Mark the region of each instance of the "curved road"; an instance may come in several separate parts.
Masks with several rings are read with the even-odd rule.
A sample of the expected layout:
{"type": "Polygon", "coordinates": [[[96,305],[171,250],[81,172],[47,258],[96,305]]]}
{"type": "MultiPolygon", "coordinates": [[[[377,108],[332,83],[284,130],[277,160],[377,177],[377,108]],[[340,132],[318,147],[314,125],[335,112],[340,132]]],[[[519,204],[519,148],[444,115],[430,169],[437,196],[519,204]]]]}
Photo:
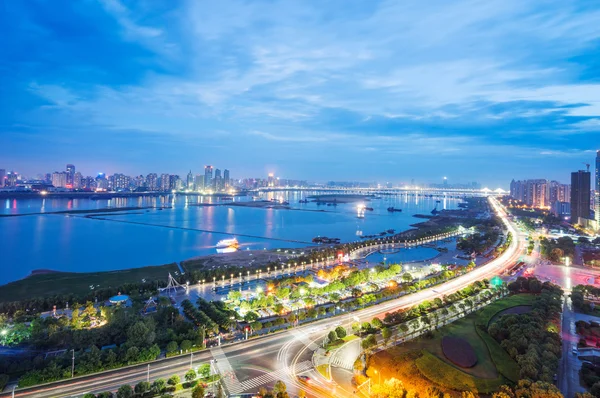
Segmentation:
{"type": "MultiPolygon", "coordinates": [[[[506,251],[496,259],[442,285],[427,289],[371,307],[340,316],[321,320],[280,333],[203,351],[194,355],[191,365],[195,367],[212,359],[217,359],[220,373],[224,375],[223,382],[229,394],[256,392],[261,387],[268,387],[278,380],[283,380],[292,394],[296,393],[301,389],[313,397],[352,396],[351,392],[344,391],[333,383],[326,382],[312,367],[312,353],[333,325],[340,324],[347,326],[357,318],[361,321],[369,321],[375,317],[383,317],[385,313],[412,306],[419,302],[432,299],[455,292],[478,280],[500,274],[503,270],[516,262],[524,249],[524,241],[513,224],[508,219],[505,212],[495,198],[490,198],[490,203],[494,210],[501,218],[508,232],[512,233],[513,239],[506,251]],[[301,384],[296,377],[300,374],[307,374],[311,379],[311,384],[301,384]]],[[[174,374],[183,375],[190,367],[190,355],[151,362],[135,366],[16,391],[14,397],[79,397],[88,392],[114,391],[122,384],[134,384],[148,379],[167,378],[174,374]]],[[[0,397],[9,397],[11,393],[3,393],[0,397]]]]}

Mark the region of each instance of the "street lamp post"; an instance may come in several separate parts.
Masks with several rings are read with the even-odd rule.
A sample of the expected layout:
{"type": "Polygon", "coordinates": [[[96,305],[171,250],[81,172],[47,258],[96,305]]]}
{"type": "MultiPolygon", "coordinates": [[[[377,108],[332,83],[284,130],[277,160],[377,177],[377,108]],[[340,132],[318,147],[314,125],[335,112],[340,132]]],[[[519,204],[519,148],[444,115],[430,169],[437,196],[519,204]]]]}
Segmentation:
{"type": "Polygon", "coordinates": [[[74,376],[75,360],[74,349],[70,350],[72,351],[72,377],[71,375],[72,379],[74,376]]]}

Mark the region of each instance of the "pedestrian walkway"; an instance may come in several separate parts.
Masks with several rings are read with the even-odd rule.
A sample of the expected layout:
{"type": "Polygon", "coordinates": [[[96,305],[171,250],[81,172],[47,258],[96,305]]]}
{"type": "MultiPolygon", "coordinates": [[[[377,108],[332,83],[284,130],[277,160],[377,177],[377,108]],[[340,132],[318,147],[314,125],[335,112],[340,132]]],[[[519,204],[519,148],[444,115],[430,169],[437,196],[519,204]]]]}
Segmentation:
{"type": "Polygon", "coordinates": [[[210,349],[212,355],[216,363],[216,366],[221,376],[221,379],[226,389],[229,394],[240,394],[243,390],[241,384],[237,378],[233,369],[225,354],[219,345],[210,349]]]}
{"type": "Polygon", "coordinates": [[[355,359],[354,360],[350,357],[341,358],[340,356],[336,355],[332,360],[331,362],[332,366],[336,366],[345,369],[349,370],[353,370],[353,367],[355,359]]]}
{"type": "MultiPolygon", "coordinates": [[[[255,378],[245,381],[241,383],[241,391],[255,390],[262,386],[266,384],[286,378],[291,371],[291,367],[286,367],[279,370],[264,374],[255,378]]],[[[312,368],[312,362],[308,360],[300,363],[297,363],[293,370],[295,373],[299,373],[303,372],[312,368]]]]}

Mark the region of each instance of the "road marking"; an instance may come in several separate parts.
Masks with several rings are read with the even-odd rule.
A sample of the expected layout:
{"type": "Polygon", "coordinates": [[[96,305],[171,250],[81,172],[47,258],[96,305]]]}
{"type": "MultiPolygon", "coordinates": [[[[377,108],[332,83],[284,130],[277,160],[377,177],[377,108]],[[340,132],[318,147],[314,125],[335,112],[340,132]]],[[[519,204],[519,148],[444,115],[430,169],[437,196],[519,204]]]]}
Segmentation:
{"type": "MultiPolygon", "coordinates": [[[[279,370],[264,374],[255,378],[241,382],[242,391],[247,391],[253,388],[257,388],[263,385],[276,381],[280,380],[284,378],[288,375],[289,368],[284,368],[279,370]]],[[[296,370],[303,372],[312,368],[312,362],[308,360],[303,362],[296,365],[296,370]]]]}
{"type": "Polygon", "coordinates": [[[212,347],[210,350],[213,357],[216,361],[216,365],[218,369],[221,376],[221,379],[227,390],[230,394],[240,394],[243,390],[241,384],[237,378],[233,369],[221,347],[217,346],[218,347],[212,347]]]}
{"type": "Polygon", "coordinates": [[[308,334],[297,329],[293,329],[289,331],[296,339],[297,340],[301,342],[312,351],[316,351],[319,347],[311,340],[308,338],[308,334]]]}

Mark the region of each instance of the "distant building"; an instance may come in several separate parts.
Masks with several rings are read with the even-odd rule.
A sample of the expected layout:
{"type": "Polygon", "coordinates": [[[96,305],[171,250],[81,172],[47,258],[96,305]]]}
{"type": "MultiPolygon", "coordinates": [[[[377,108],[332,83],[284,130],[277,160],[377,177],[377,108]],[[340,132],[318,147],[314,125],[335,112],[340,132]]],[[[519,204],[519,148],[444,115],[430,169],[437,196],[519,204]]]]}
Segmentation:
{"type": "Polygon", "coordinates": [[[6,170],[4,169],[0,169],[0,188],[4,187],[6,182],[6,170]]]}
{"type": "Polygon", "coordinates": [[[99,173],[96,178],[95,181],[95,189],[104,190],[108,190],[109,186],[109,182],[107,178],[106,177],[105,173],[99,173]]]}
{"type": "Polygon", "coordinates": [[[213,181],[213,190],[218,191],[222,189],[222,179],[221,170],[219,169],[215,169],[213,181]]]}
{"type": "Polygon", "coordinates": [[[156,173],[149,173],[146,177],[146,187],[148,191],[156,191],[158,188],[158,177],[156,173]]]}
{"type": "Polygon", "coordinates": [[[206,189],[210,188],[213,184],[213,168],[211,165],[207,165],[204,169],[204,189],[206,189]]]}
{"type": "Polygon", "coordinates": [[[5,179],[5,186],[11,187],[15,187],[19,178],[18,173],[13,171],[10,172],[9,171],[5,179]]]}
{"type": "Polygon", "coordinates": [[[514,199],[520,201],[526,205],[532,207],[540,208],[545,207],[550,207],[551,202],[550,197],[550,185],[546,179],[533,179],[516,181],[513,179],[510,185],[510,196],[514,199]]]}
{"type": "Polygon", "coordinates": [[[67,164],[66,167],[67,179],[67,183],[66,181],[67,186],[73,188],[74,183],[75,167],[73,164],[67,164]]]}
{"type": "Polygon", "coordinates": [[[52,185],[56,188],[66,188],[67,186],[67,179],[68,173],[66,172],[56,172],[52,174],[52,185]]]}
{"type": "Polygon", "coordinates": [[[82,185],[82,179],[83,177],[81,173],[76,171],[73,177],[73,186],[71,186],[75,189],[81,189],[82,185]]]}
{"type": "Polygon", "coordinates": [[[191,173],[191,169],[187,175],[186,188],[188,190],[193,190],[195,189],[194,176],[192,172],[191,173]]]}
{"type": "Polygon", "coordinates": [[[169,190],[170,182],[170,175],[165,173],[164,173],[160,175],[160,191],[167,191],[169,190]]]}
{"type": "Polygon", "coordinates": [[[177,175],[170,175],[169,178],[169,190],[179,190],[182,188],[181,183],[180,177],[177,175]]]}
{"type": "Polygon", "coordinates": [[[590,219],[590,199],[591,195],[590,178],[590,172],[588,171],[579,170],[579,171],[571,173],[571,198],[570,202],[571,206],[571,224],[581,224],[580,219],[590,219]]]}
{"type": "Polygon", "coordinates": [[[198,174],[195,177],[194,182],[196,191],[202,191],[204,188],[204,175],[198,174]]]}
{"type": "Polygon", "coordinates": [[[562,219],[569,218],[570,218],[570,214],[571,210],[570,207],[570,203],[557,200],[552,204],[551,209],[551,213],[557,217],[562,219]]]}
{"type": "Polygon", "coordinates": [[[224,188],[228,189],[230,186],[230,173],[228,169],[225,169],[223,173],[223,182],[224,188]]]}

